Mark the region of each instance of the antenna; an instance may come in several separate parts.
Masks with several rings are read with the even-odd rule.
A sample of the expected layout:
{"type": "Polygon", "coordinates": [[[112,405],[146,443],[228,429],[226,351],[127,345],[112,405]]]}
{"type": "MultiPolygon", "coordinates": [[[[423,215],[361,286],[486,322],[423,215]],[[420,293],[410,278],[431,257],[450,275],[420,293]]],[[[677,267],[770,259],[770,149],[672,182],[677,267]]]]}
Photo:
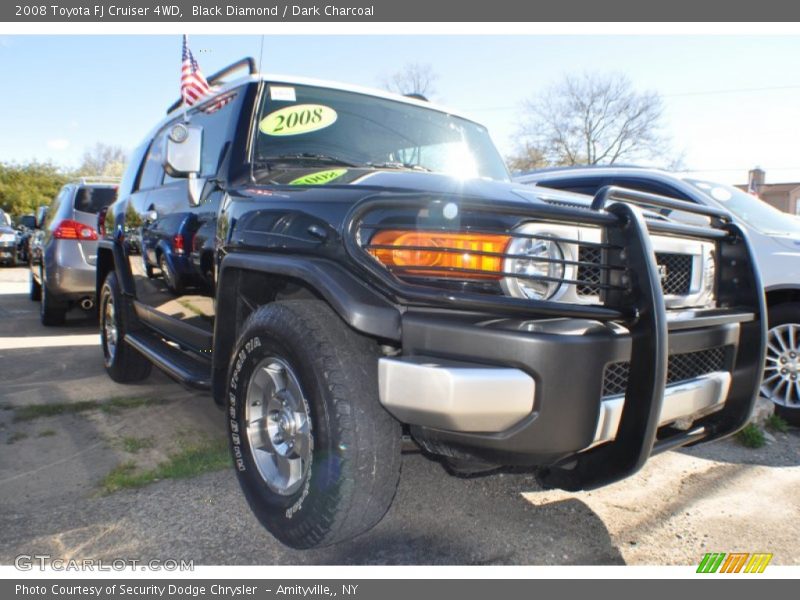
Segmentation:
{"type": "Polygon", "coordinates": [[[259,72],[263,72],[264,71],[263,66],[263,58],[264,38],[264,34],[261,35],[260,48],[258,66],[259,72]]]}

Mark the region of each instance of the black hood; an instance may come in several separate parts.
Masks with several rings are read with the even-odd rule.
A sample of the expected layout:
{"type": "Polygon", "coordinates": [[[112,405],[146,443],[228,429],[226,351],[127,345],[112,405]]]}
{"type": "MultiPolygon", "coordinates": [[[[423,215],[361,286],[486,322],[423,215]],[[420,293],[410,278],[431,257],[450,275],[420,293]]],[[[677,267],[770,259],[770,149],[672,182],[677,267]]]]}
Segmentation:
{"type": "Polygon", "coordinates": [[[354,191],[365,195],[378,192],[419,193],[458,195],[489,200],[498,200],[512,202],[541,202],[547,199],[588,206],[592,199],[581,195],[544,189],[537,189],[511,182],[476,178],[461,179],[445,174],[403,170],[333,167],[317,167],[313,168],[296,168],[274,169],[259,181],[260,185],[245,186],[242,192],[247,195],[269,195],[268,189],[283,194],[299,193],[310,194],[324,189],[329,193],[334,190],[341,192],[354,191]]]}

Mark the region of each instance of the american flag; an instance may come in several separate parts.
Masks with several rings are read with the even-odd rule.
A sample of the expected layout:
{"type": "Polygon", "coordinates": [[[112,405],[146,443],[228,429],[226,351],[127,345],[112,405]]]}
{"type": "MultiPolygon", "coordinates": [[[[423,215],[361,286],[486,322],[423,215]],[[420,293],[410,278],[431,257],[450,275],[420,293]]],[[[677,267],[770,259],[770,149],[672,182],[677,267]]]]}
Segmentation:
{"type": "Polygon", "coordinates": [[[204,76],[200,70],[197,62],[188,46],[188,36],[184,35],[182,49],[181,90],[181,96],[184,102],[188,106],[192,106],[210,92],[210,88],[204,76]]]}

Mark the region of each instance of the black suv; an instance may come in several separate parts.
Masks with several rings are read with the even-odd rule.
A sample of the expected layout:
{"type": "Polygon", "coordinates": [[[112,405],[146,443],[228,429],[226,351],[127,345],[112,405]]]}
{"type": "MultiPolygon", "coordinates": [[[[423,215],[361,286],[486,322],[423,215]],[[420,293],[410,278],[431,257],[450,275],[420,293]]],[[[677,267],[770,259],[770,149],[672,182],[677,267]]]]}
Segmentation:
{"type": "Polygon", "coordinates": [[[127,383],[147,377],[153,363],[187,386],[209,391],[224,410],[238,479],[254,513],[275,536],[292,547],[311,547],[346,540],[376,525],[391,504],[399,477],[401,442],[405,435],[458,472],[477,472],[506,465],[536,466],[542,484],[573,490],[600,486],[635,473],[654,452],[725,437],[746,424],[756,397],[764,355],[764,295],[746,236],[723,210],[617,188],[604,188],[593,198],[514,185],[485,127],[424,101],[337,84],[256,75],[251,58],[211,76],[219,91],[201,105],[184,110],[177,103],[134,153],[115,202],[106,215],[98,251],[97,278],[105,368],[114,380],[127,383]],[[160,278],[148,278],[140,256],[127,254],[125,239],[154,219],[191,209],[203,238],[185,249],[210,283],[175,296],[160,278]],[[695,214],[695,225],[681,224],[660,215],[663,207],[695,214]],[[228,83],[223,80],[240,67],[250,68],[249,76],[228,83]]]}

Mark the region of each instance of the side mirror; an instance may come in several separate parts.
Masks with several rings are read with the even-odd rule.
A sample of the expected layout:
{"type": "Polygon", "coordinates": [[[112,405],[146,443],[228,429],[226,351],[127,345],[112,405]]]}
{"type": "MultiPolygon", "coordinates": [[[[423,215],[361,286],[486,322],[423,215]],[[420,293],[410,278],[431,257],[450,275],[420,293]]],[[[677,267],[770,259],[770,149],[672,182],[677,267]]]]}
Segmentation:
{"type": "Polygon", "coordinates": [[[199,202],[202,186],[198,179],[198,175],[201,169],[203,133],[202,127],[183,123],[178,123],[171,128],[165,140],[164,167],[167,174],[174,178],[188,178],[188,192],[190,205],[197,206],[199,202]]]}
{"type": "Polygon", "coordinates": [[[40,214],[36,220],[35,229],[42,229],[48,213],[50,211],[46,207],[42,209],[40,214]]]}

